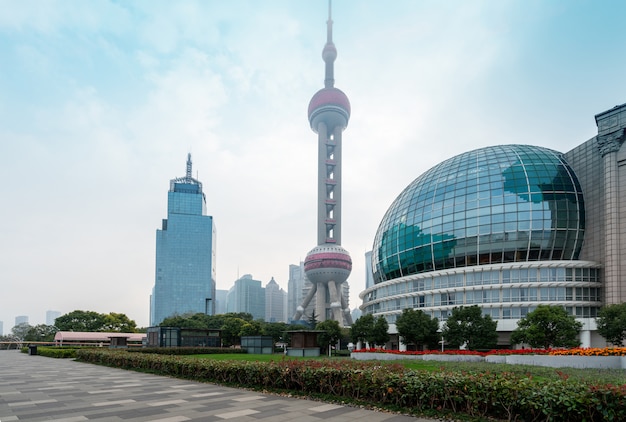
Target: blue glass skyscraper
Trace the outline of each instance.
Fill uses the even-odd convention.
[[[159,324],[166,318],[176,314],[197,313],[214,315],[215,281],[215,249],[216,243],[215,226],[212,216],[206,215],[206,199],[200,182],[192,177],[192,168],[191,155],[188,153],[186,177],[171,179],[168,195],[168,218],[163,220],[161,229],[157,229],[156,238],[156,257],[155,280],[150,303],[150,325],[154,326]]]

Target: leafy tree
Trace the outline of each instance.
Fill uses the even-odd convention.
[[[260,335],[262,330],[261,323],[257,321],[252,321],[248,322],[244,321],[246,322],[242,325],[239,335],[242,336],[256,336]]]
[[[493,321],[489,315],[483,315],[480,307],[474,305],[467,307],[463,306],[453,308],[451,315],[445,323],[442,330],[442,334],[447,344],[453,347],[458,347],[465,345],[469,350],[486,349],[493,349],[497,344],[498,335],[496,330],[497,326],[497,321]]]
[[[180,315],[176,314],[166,318],[158,325],[165,327],[195,328],[201,329],[214,328],[221,328],[219,327],[207,327],[210,323],[209,316],[202,313],[196,313],[194,314],[188,313]]]
[[[285,323],[279,322],[274,322],[270,323],[262,323],[262,330],[261,334],[267,336],[271,336],[274,343],[279,343],[277,342],[285,341],[285,331],[289,330],[289,325]]]
[[[55,326],[61,331],[66,331],[93,332],[102,331],[105,321],[104,315],[93,311],[88,311],[76,310],[59,317],[55,319]]]
[[[318,343],[321,348],[326,349],[330,346],[336,344],[341,337],[341,329],[338,322],[334,320],[325,320],[327,321],[319,322],[314,329],[324,331],[318,335]]]
[[[24,322],[16,325],[11,329],[11,331],[15,340],[17,340],[21,341],[25,340],[29,332],[33,327],[28,324],[29,323]]]
[[[374,324],[372,330],[366,339],[369,344],[373,345],[383,346],[388,342],[390,338],[388,331],[389,326],[387,321],[384,317],[380,316],[374,320]]]
[[[350,337],[353,343],[363,342],[367,341],[368,337],[373,330],[374,326],[374,318],[372,314],[368,314],[362,316],[355,321],[352,325],[350,329]]]
[[[577,339],[577,335],[582,327],[581,323],[575,320],[574,316],[568,314],[564,308],[560,306],[539,305],[535,310],[529,313],[518,322],[518,328],[513,331],[511,335],[511,342],[515,344],[525,343],[535,348],[541,347],[545,348],[556,347],[577,347],[580,343]]]
[[[132,320],[126,315],[122,313],[114,313],[113,312],[104,315],[104,323],[102,327],[102,331],[111,332],[120,332],[131,333],[136,331],[136,322]]]
[[[396,319],[396,326],[399,334],[404,340],[405,345],[414,344],[418,350],[423,350],[425,346],[432,349],[436,347],[438,340],[438,336],[439,322],[437,318],[432,319],[429,315],[420,310],[408,309],[404,309],[402,314]]]
[[[222,337],[223,345],[227,347],[240,344],[240,334],[244,325],[248,322],[240,318],[234,317],[230,317],[225,319],[224,323],[221,328],[222,332],[221,333]]]
[[[608,305],[600,309],[600,310],[596,319],[598,333],[610,343],[616,346],[622,346],[626,338],[626,303]]]
[[[44,324],[40,324],[30,328],[27,333],[24,339],[26,341],[49,342],[54,341],[55,334],[59,330],[54,326]]]

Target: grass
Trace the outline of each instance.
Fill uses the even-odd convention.
[[[507,372],[539,379],[551,380],[569,378],[586,382],[620,385],[626,384],[626,370],[602,369],[554,368],[525,365],[498,364],[482,362],[454,362],[411,360],[396,360],[393,364],[401,364],[410,370],[434,372],[438,371],[459,372],[482,373],[493,372],[491,373]],[[190,355],[189,358],[201,359],[268,362],[272,361],[295,360],[331,360],[335,361],[349,358],[320,356],[315,358],[307,357],[292,357],[281,354],[204,354],[202,355]],[[392,364],[388,361],[378,361],[382,365]]]

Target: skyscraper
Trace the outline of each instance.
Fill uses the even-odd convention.
[[[299,265],[291,264],[289,266],[288,291],[288,300],[287,311],[289,319],[288,323],[291,322],[296,313],[298,305],[302,304],[303,294],[303,289],[305,285],[304,265],[301,261]],[[306,309],[303,312],[308,315],[311,311]]]
[[[227,312],[232,313],[238,313],[242,312],[251,314],[255,320],[265,318],[265,291],[262,286],[262,282],[258,280],[254,280],[251,274],[245,274],[236,281],[229,291],[227,297]]]
[[[168,195],[168,218],[163,220],[161,229],[156,230],[156,256],[155,281],[150,304],[150,325],[157,325],[166,318],[175,314],[195,313],[214,314],[215,281],[215,257],[216,235],[213,217],[206,215],[206,199],[200,182],[192,177],[192,167],[191,154],[187,154],[186,177],[171,179]]]
[[[54,325],[55,323],[56,318],[60,317],[61,316],[61,312],[52,310],[48,310],[47,312],[46,310],[46,324],[49,325]]]
[[[315,312],[318,322],[334,318],[341,326],[352,323],[347,301],[343,293],[342,284],[346,282],[352,268],[352,262],[349,254],[341,245],[341,204],[342,182],[342,132],[347,126],[351,110],[348,98],[342,91],[334,87],[334,62],[337,56],[337,51],[332,39],[332,27],[331,6],[329,0],[329,11],[327,25],[327,41],[323,49],[322,56],[325,63],[325,86],[314,95],[309,104],[308,115],[311,129],[318,134],[318,179],[317,212],[317,246],[307,254],[304,264],[306,276],[314,285],[297,309],[294,320],[299,320],[313,297],[317,298]]]
[[[265,287],[265,322],[286,322],[286,300],[287,294],[272,277]]]

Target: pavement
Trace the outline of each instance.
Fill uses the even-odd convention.
[[[244,421],[351,422],[359,420],[370,422],[433,422],[433,420],[371,410],[361,408],[270,394],[131,371],[79,362],[69,359],[57,359],[25,354],[14,350],[0,351],[0,422],[19,421],[75,422],[86,421],[178,422],[185,421]]]

